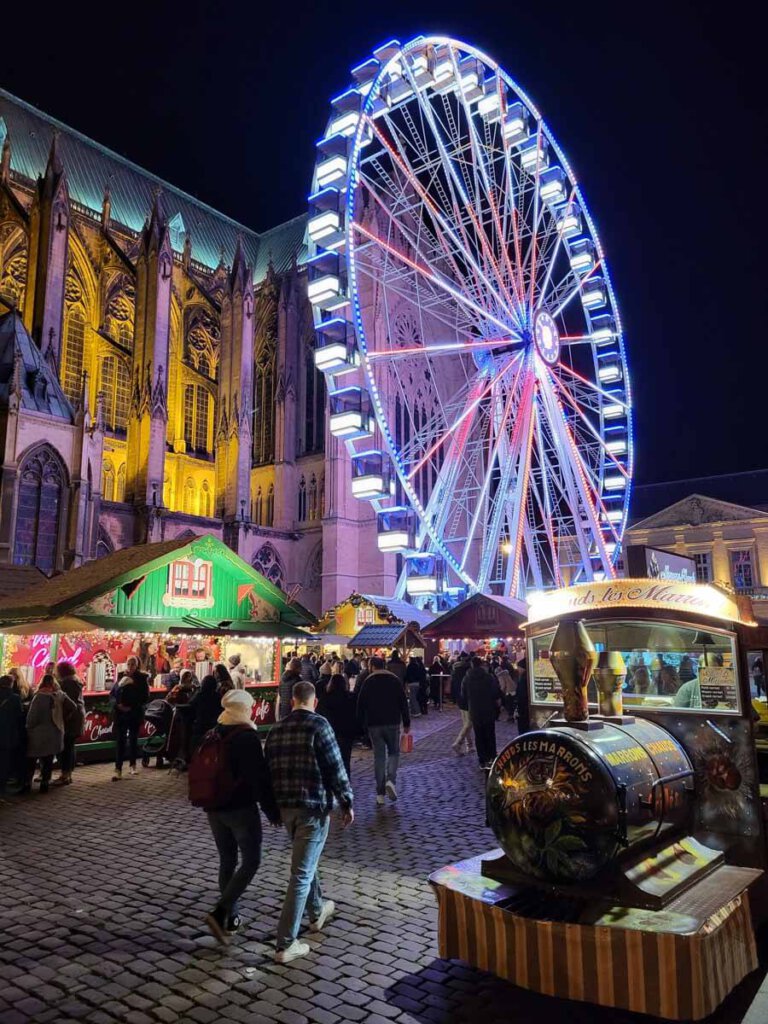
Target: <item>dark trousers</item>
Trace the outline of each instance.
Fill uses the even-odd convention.
[[[488,721],[473,722],[473,727],[478,758],[480,765],[488,764],[496,758],[496,747],[495,720]]]
[[[238,900],[253,878],[260,864],[262,839],[262,830],[259,810],[256,806],[223,811],[207,811],[208,820],[219,854],[219,880],[220,898],[217,905],[230,917],[238,912]],[[238,851],[240,856],[240,864],[238,868]]]
[[[0,747],[0,796],[5,792],[10,775],[14,751],[11,747]]]
[[[74,771],[75,765],[75,748],[77,737],[73,736],[69,737],[65,735],[64,740],[64,745],[61,753],[59,756],[59,766],[63,774],[70,774]]]
[[[336,737],[342,758],[348,777],[351,777],[351,756],[353,744],[353,738],[349,736],[339,736],[337,733]]]
[[[36,764],[39,759],[41,767],[41,783],[47,783],[51,780],[54,758],[53,754],[38,758],[27,757],[27,769],[26,784],[30,785],[33,778]]]
[[[122,769],[126,756],[126,747],[128,747],[128,757],[131,768],[136,766],[138,754],[138,735],[142,720],[135,717],[118,713],[114,721],[113,731],[116,741],[116,758],[115,763],[117,770]]]

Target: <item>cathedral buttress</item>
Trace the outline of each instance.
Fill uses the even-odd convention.
[[[24,322],[31,335],[46,356],[59,368],[60,363],[62,326],[70,218],[69,195],[66,174],[60,157],[57,134],[54,134],[44,175],[38,179],[30,215],[30,246]]]

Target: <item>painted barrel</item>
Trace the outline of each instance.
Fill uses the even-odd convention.
[[[686,828],[691,814],[692,765],[684,749],[672,735],[655,723],[638,719],[620,724],[606,722],[590,732],[562,725],[528,733],[516,738],[498,756],[489,775],[487,795],[489,821],[504,852],[521,873],[544,881],[576,882],[594,877],[625,850],[668,832]]]

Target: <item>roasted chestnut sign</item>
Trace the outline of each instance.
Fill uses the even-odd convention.
[[[592,878],[624,850],[669,831],[685,829],[690,814],[691,764],[681,745],[667,731],[654,723],[637,720],[622,724],[604,723],[592,732],[562,726],[524,734],[508,745],[494,763],[487,786],[489,821],[505,854],[520,872],[538,879],[565,882]]]

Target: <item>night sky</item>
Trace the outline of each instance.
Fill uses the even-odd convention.
[[[635,399],[638,483],[761,468],[768,465],[764,440],[768,430],[766,328],[766,115],[763,40],[742,3],[719,4],[717,14],[703,12],[704,4],[677,0],[656,4],[446,2],[327,3],[238,3],[127,3],[119,6],[57,5],[57,13],[14,3],[4,12],[1,86],[258,231],[303,212],[311,176],[314,142],[326,126],[329,99],[348,85],[348,70],[386,40],[440,31],[477,44],[502,64],[537,103],[573,165],[602,236],[623,316]]]

